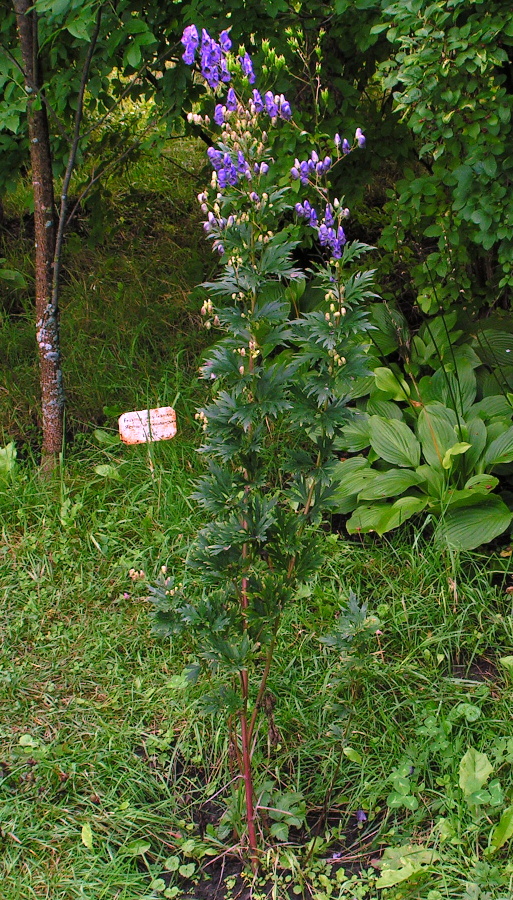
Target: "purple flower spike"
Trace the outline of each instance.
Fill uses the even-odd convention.
[[[252,62],[250,56],[246,52],[244,56],[239,58],[242,69],[243,74],[247,77],[250,84],[255,83],[255,76],[253,70]]]
[[[274,118],[278,116],[278,107],[276,102],[274,96],[271,91],[267,91],[264,96],[265,106],[266,109],[270,118]]]
[[[289,120],[292,116],[291,108],[289,103],[286,99],[282,93],[279,98],[279,113],[281,118],[285,120]]]
[[[219,42],[222,49],[225,53],[229,52],[232,46],[232,42],[227,31],[223,30],[219,36]]]
[[[226,83],[231,80],[231,74],[228,68],[228,65],[226,59],[222,58],[220,62],[221,76],[221,82]]]
[[[348,154],[350,152],[351,148],[349,143],[345,137],[342,142],[342,150],[344,154]]]
[[[199,38],[197,29],[195,25],[190,25],[185,28],[181,40],[182,44],[184,45],[185,51],[182,57],[184,61],[187,65],[193,65],[196,50],[199,44]]]
[[[224,122],[224,118],[225,108],[221,104],[217,104],[215,108],[214,116],[214,120],[217,125],[221,126]]]
[[[226,102],[226,106],[228,110],[235,111],[237,108],[237,98],[234,89],[231,87],[228,91]]]
[[[366,139],[360,128],[357,128],[355,134],[355,139],[357,142],[359,148],[363,148],[364,147],[366,143]]]
[[[257,113],[261,112],[264,108],[264,103],[260,94],[258,90],[253,89],[253,102]]]

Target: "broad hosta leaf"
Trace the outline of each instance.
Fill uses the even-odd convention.
[[[432,377],[432,384],[436,397],[446,406],[457,411],[460,416],[465,414],[472,405],[476,396],[476,377],[472,364],[467,359],[460,359],[455,364],[451,358],[445,368],[438,369]],[[449,371],[450,365],[456,371]]]
[[[500,464],[513,462],[513,425],[492,441],[485,452],[484,459],[485,466],[489,467]]]
[[[442,461],[442,465],[444,469],[449,469],[452,467],[452,463],[453,457],[464,454],[471,448],[471,444],[464,442],[458,442],[447,450]]]
[[[373,476],[359,493],[359,500],[373,500],[386,498],[400,495],[409,488],[424,482],[425,480],[422,476],[413,471],[398,469],[392,469],[386,472],[375,472]]]
[[[513,334],[494,330],[483,329],[478,331],[474,344],[474,348],[477,354],[484,363],[490,367],[510,365],[513,355]]]
[[[369,421],[367,416],[358,416],[341,429],[341,436],[336,443],[336,449],[343,449],[353,453],[358,452],[368,447],[370,443],[369,428]]]
[[[370,440],[372,448],[380,458],[397,466],[417,468],[420,461],[420,445],[412,432],[405,423],[399,420],[382,419],[376,415],[369,418]]]
[[[504,416],[510,418],[513,413],[513,409],[507,398],[503,394],[488,396],[472,406],[467,413],[467,418],[478,416],[483,419],[489,419],[498,416]]]
[[[419,414],[417,429],[417,433],[422,445],[423,456],[428,464],[432,466],[441,466],[447,450],[455,444],[457,421],[455,412],[439,403],[434,402],[424,407]]]
[[[390,368],[384,367],[377,367],[374,371],[376,386],[379,390],[389,395],[394,400],[407,400],[410,394],[410,390],[408,384],[399,376],[394,373]]]
[[[366,458],[358,456],[340,462],[335,466],[332,477],[335,490],[333,496],[333,510],[340,514],[345,514],[353,511],[357,505],[357,493],[375,476]]]
[[[384,395],[380,392],[375,392],[369,399],[366,406],[367,415],[377,415],[386,419],[403,419],[403,414],[401,409],[396,402],[386,399],[381,399]]]
[[[490,843],[488,853],[493,853],[500,849],[513,835],[513,806],[509,806],[503,813],[500,820],[494,828],[491,833]]]
[[[416,468],[417,474],[422,477],[427,486],[427,491],[431,498],[441,499],[445,492],[446,480],[446,475],[444,470],[440,467],[435,467],[424,464]]]
[[[392,504],[377,504],[358,507],[346,524],[347,529],[349,533],[366,533],[373,531],[381,535],[402,524],[414,515],[422,511],[427,504],[427,497],[406,497],[401,498]]]
[[[476,465],[482,454],[485,448],[487,440],[487,435],[485,423],[479,416],[470,420],[467,425],[466,433],[466,437],[471,446],[466,455],[465,459],[465,463],[467,467],[467,471],[475,470]]]
[[[465,795],[468,796],[478,791],[484,786],[493,770],[493,768],[486,754],[479,752],[474,748],[470,748],[461,759],[459,769],[459,784]]]
[[[487,543],[503,533],[508,527],[512,518],[512,514],[508,508],[498,496],[492,494],[475,501],[471,498],[465,501],[468,505],[452,507],[447,510],[437,530],[437,537],[444,540],[453,548],[457,550],[473,550],[482,544]]]
[[[480,475],[476,475],[469,478],[465,485],[465,489],[474,491],[477,493],[487,493],[494,489],[499,483],[499,479],[491,475],[484,474]]]

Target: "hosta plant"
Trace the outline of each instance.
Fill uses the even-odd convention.
[[[191,679],[203,672],[214,677],[214,688],[203,704],[226,717],[235,788],[245,812],[245,842],[252,865],[256,870],[263,836],[284,840],[287,810],[280,810],[281,785],[271,801],[268,778],[254,773],[254,758],[268,707],[267,683],[283,611],[295,598],[299,589],[322,565],[327,551],[319,523],[333,496],[334,445],[347,419],[347,402],[352,384],[368,370],[362,339],[369,325],[361,303],[371,295],[371,273],[358,271],[355,264],[367,248],[359,243],[347,244],[343,227],[347,212],[336,198],[330,199],[323,179],[352,147],[337,135],[330,146],[316,149],[304,160],[290,160],[290,183],[276,185],[267,136],[269,129],[293,127],[292,112],[285,97],[257,91],[250,58],[242,51],[232,55],[229,35],[223,31],[218,41],[190,26],[184,34],[185,62],[192,65],[199,56],[201,71],[213,93],[214,144],[207,153],[213,170],[210,187],[199,195],[207,236],[223,264],[218,279],[203,286],[208,293],[201,310],[205,327],[219,330],[221,337],[207,354],[200,371],[211,386],[211,401],[196,414],[205,438],[201,449],[209,467],[194,493],[207,519],[189,552],[189,581],[176,587],[169,576],[155,590],[157,629],[166,634],[188,636],[196,661],[189,669]],[[319,307],[301,313],[301,301],[307,279],[292,257],[305,230],[316,238],[320,256],[315,278],[322,289]],[[358,129],[353,146],[363,145],[364,137]],[[203,116],[198,124],[208,128],[212,122]],[[272,805],[275,820],[266,813]]]
[[[373,375],[355,385],[355,393],[369,393],[365,401],[359,400],[352,422],[344,427],[339,449],[358,454],[338,463],[337,511],[344,513],[353,512],[346,525],[350,533],[374,531],[382,535],[415,515],[430,516],[434,523],[436,536],[454,549],[469,550],[494,539],[508,528],[513,514],[497,491],[500,475],[513,460],[513,406],[498,377],[493,378],[494,367],[490,349],[477,331],[470,342],[456,325],[456,314],[436,318],[425,324],[411,342],[405,340],[405,322],[397,311],[387,313],[382,308],[374,314],[377,346],[390,352],[403,346],[403,364],[375,365]]]

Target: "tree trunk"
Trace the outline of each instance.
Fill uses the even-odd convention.
[[[37,15],[32,8],[32,0],[13,0],[24,70],[28,104],[27,112],[34,201],[36,305],[36,335],[39,352],[42,413],[42,471],[50,471],[57,465],[63,441],[64,399],[60,361],[59,319],[57,299],[52,296],[53,274],[56,234],[52,162],[47,115],[41,92],[41,80],[38,59]]]

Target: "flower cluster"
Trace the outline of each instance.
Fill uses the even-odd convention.
[[[195,25],[189,25],[184,30],[181,41],[185,49],[182,58],[187,65],[194,65],[196,54],[199,46],[201,73],[211,88],[216,88],[220,82],[230,82],[231,74],[226,57],[233,45],[226,29],[220,33],[218,42],[213,39],[206,30],[202,29],[201,42]],[[251,58],[247,52],[238,57],[243,74],[248,80],[251,85],[255,80]]]
[[[220,188],[224,188],[228,185],[234,186],[238,183],[240,175],[244,175],[249,181],[252,176],[251,170],[243,152],[239,150],[234,158],[228,153],[209,146],[207,153],[212,166],[217,174],[217,182]]]
[[[187,65],[192,65],[195,60],[197,48],[200,47],[200,61],[201,71],[203,76],[211,88],[215,88],[221,82],[230,82],[231,76],[226,58],[226,54],[230,51],[232,43],[226,31],[221,32],[217,43],[204,28],[202,32],[201,42],[195,25],[190,25],[184,29],[181,41],[185,49],[182,58]]]
[[[327,202],[323,217],[320,221],[317,211],[311,205],[308,200],[295,204],[295,211],[298,216],[307,220],[309,225],[316,229],[321,246],[329,248],[334,259],[340,259],[346,242],[346,236],[340,220],[349,216],[349,209],[340,207],[340,202],[335,198],[333,205]]]
[[[294,165],[290,170],[292,176],[295,180],[299,179],[303,185],[307,185],[312,174],[322,177],[332,165],[332,159],[327,155],[322,161],[315,150],[313,150],[309,159],[300,162],[296,157]]]

